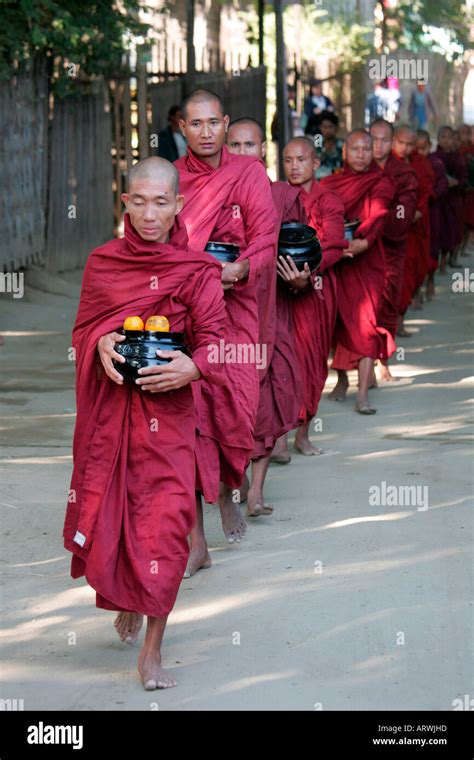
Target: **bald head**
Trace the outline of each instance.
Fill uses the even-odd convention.
[[[129,195],[132,191],[132,187],[134,183],[149,179],[160,179],[168,182],[175,195],[178,195],[179,185],[179,175],[175,166],[167,160],[163,158],[152,156],[137,162],[130,171],[128,179]]]
[[[302,186],[308,193],[311,188],[315,173],[320,164],[313,141],[306,137],[301,136],[291,139],[283,150],[283,165],[286,178],[291,185],[298,186]]]
[[[346,137],[344,145],[344,157],[350,169],[357,173],[362,173],[367,171],[373,159],[373,140],[371,135],[364,129],[353,129]]]
[[[203,89],[198,89],[189,95],[183,102],[182,111],[184,119],[185,121],[189,115],[189,105],[200,105],[213,103],[217,108],[222,117],[225,115],[223,102],[217,94],[209,90]]]
[[[401,159],[407,161],[415,148],[416,144],[416,130],[408,125],[402,125],[404,124],[395,126],[392,148],[395,154]]]
[[[391,123],[383,119],[377,119],[371,123],[369,130],[371,136],[373,140],[373,155],[375,160],[380,167],[383,168],[391,152],[393,135],[393,127]]]
[[[431,148],[431,141],[429,133],[425,130],[421,129],[416,130],[416,151],[421,155],[426,157],[429,155]]]
[[[175,166],[164,158],[156,157],[150,157],[140,161],[134,165],[130,171],[128,181],[128,193],[123,193],[121,197],[129,214],[131,224],[143,240],[161,243],[166,242],[169,237],[169,233],[175,222],[175,217],[182,209],[184,200],[183,196],[178,194],[179,176]]]
[[[249,117],[243,117],[230,122],[227,134],[227,147],[232,154],[251,155],[261,159],[265,157],[266,151],[265,133],[262,125],[256,120]]]

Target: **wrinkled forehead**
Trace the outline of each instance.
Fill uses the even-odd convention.
[[[156,172],[145,176],[137,176],[130,179],[128,192],[130,196],[139,196],[145,198],[165,197],[168,198],[176,197],[175,178],[171,173],[163,172]]]

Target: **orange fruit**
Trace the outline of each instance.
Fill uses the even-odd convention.
[[[144,324],[142,319],[138,316],[130,316],[125,319],[123,326],[124,330],[129,330],[142,331],[144,328]]]
[[[157,315],[151,315],[147,320],[145,326],[145,330],[156,331],[162,331],[166,332],[170,330],[170,325],[168,320],[165,316]]]

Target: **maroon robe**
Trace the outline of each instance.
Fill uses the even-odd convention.
[[[193,385],[198,418],[198,433],[196,445],[197,473],[197,490],[202,491],[207,502],[217,502],[220,481],[233,488],[239,487],[253,451],[260,378],[265,376],[271,361],[275,336],[275,299],[273,295],[276,279],[276,213],[267,176],[262,162],[253,157],[230,154],[224,145],[219,168],[213,169],[189,150],[188,154],[174,162],[180,174],[180,191],[186,200],[180,216],[186,225],[191,243],[195,248],[203,248],[209,240],[233,243],[240,247],[240,260],[249,259],[249,276],[225,292],[227,315],[225,330],[224,372],[229,384],[221,388],[210,387],[205,379]],[[241,352],[233,356],[233,350]]]
[[[454,187],[449,187],[441,208],[440,246],[443,252],[452,253],[461,242],[463,238],[464,206],[463,199],[463,192],[467,185],[467,171],[465,163],[460,153],[456,150],[446,152],[438,145],[434,154],[443,161],[448,176],[458,180],[459,184]]]
[[[474,227],[474,186],[469,183],[469,164],[474,162],[474,145],[470,143],[468,144],[461,144],[459,148],[459,152],[465,163],[466,174],[468,179],[464,189],[464,223],[467,227],[472,228]]]
[[[336,265],[338,313],[334,333],[336,348],[332,367],[336,369],[345,370],[353,368],[361,357],[370,357],[375,360],[388,358],[395,349],[394,341],[389,331],[377,323],[385,281],[385,257],[381,237],[385,223],[395,192],[394,184],[390,177],[382,176],[374,160],[366,172],[356,173],[345,164],[343,171],[325,178],[320,183],[323,188],[332,190],[342,199],[346,218],[352,220],[358,218],[363,222],[354,234],[356,238],[367,239],[369,246],[366,251],[352,258],[344,258]]]
[[[295,295],[293,310],[297,351],[303,379],[304,401],[300,417],[301,423],[310,420],[316,413],[328,374],[328,361],[337,312],[337,287],[334,266],[340,259],[347,244],[344,238],[344,208],[341,199],[333,192],[323,187],[314,179],[309,193],[301,188],[301,198],[305,208],[309,225],[315,228],[321,244],[323,258],[319,270],[313,273],[311,279],[311,288]]]
[[[260,382],[260,393],[254,437],[255,441],[252,459],[270,456],[277,439],[297,426],[302,397],[302,386],[295,348],[294,336],[292,326],[292,316],[285,305],[285,299],[277,295],[276,300],[275,325],[275,340],[271,363],[265,376]],[[299,197],[299,190],[283,182],[273,182],[271,186],[273,200],[278,214],[277,232],[283,222],[296,222],[305,220]],[[279,294],[286,287],[280,283],[276,286]]]
[[[416,210],[421,211],[422,217],[411,224],[407,240],[407,249],[401,297],[399,307],[400,314],[405,315],[415,292],[423,283],[428,272],[430,256],[430,235],[429,202],[433,192],[435,177],[430,161],[415,150],[410,156],[410,164],[415,171],[419,183],[416,204]]]
[[[409,163],[399,158],[391,151],[382,170],[382,176],[391,177],[396,186],[396,193],[386,220],[382,238],[385,255],[386,280],[377,320],[379,325],[387,329],[395,340],[402,289],[406,250],[407,246],[407,239],[416,208],[418,182],[415,172]]]
[[[446,170],[444,164],[435,153],[430,153],[427,157],[432,167],[435,178],[432,195],[430,199],[429,211],[430,227],[430,257],[428,269],[429,272],[435,272],[438,266],[439,256],[441,248],[440,244],[441,226],[441,211],[448,189],[448,182]]]
[[[126,316],[139,315],[144,321],[153,314],[162,314],[169,319],[171,332],[183,332],[188,325],[188,341],[193,351],[193,360],[207,382],[225,382],[220,366],[208,362],[208,347],[219,342],[226,317],[219,270],[211,256],[187,249],[187,235],[183,225],[178,224],[169,244],[143,241],[125,214],[125,238],[114,240],[93,251],[86,265],[73,339],[76,356],[77,418],[73,444],[74,468],[64,528],[64,547],[73,553],[70,573],[74,579],[83,575],[96,591],[96,606],[108,609],[133,611],[155,617],[167,615],[173,607],[189,554],[187,538],[195,521],[195,413],[191,384],[171,392],[152,394],[126,383],[120,387],[106,376],[99,361],[96,347],[100,336],[120,329]],[[156,290],[149,284],[155,275],[160,287]]]

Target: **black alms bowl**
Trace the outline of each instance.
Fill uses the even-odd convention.
[[[240,250],[238,246],[234,244],[216,241],[209,241],[205,247],[205,251],[209,253],[220,262],[225,263],[233,263],[238,257],[240,253]]]
[[[280,229],[278,244],[278,256],[291,256],[295,264],[299,271],[303,271],[305,262],[307,262],[312,272],[320,265],[322,257],[321,246],[314,229],[307,225],[299,223],[284,223]]]
[[[354,236],[355,231],[357,230],[361,223],[361,219],[356,219],[351,221],[346,219],[344,222],[344,236],[346,240],[352,240]]]
[[[126,340],[115,345],[115,351],[126,359],[125,363],[114,362],[114,366],[127,382],[134,383],[138,376],[138,369],[146,367],[168,364],[172,359],[156,356],[156,350],[180,350],[190,357],[190,353],[186,345],[184,333],[176,332],[121,330],[126,337]]]

